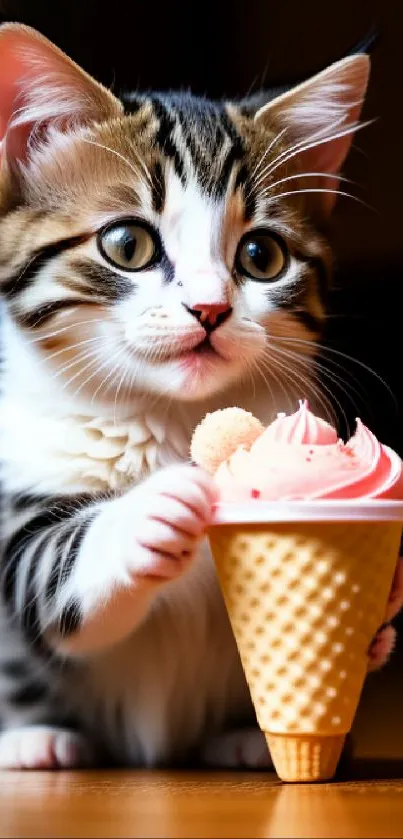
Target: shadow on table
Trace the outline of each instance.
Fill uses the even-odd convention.
[[[335,781],[364,780],[392,780],[403,779],[403,759],[354,759],[351,763],[342,761],[337,771]]]

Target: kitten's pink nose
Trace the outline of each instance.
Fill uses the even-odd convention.
[[[185,305],[185,307],[189,313],[193,315],[204,327],[209,332],[211,332],[228,319],[232,312],[232,308],[226,303],[195,303],[191,308]]]

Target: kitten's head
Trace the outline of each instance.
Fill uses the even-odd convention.
[[[0,179],[0,288],[18,330],[71,391],[113,400],[141,391],[193,401],[219,392],[242,376],[293,376],[290,349],[310,353],[323,323],[330,254],[324,232],[338,186],[338,174],[348,151],[364,97],[368,75],[368,58],[362,55],[345,59],[289,92],[265,102],[219,103],[180,94],[133,95],[117,99],[39,34],[23,26],[11,24],[0,28],[0,132],[3,137]]]

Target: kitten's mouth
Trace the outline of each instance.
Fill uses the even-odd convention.
[[[211,343],[208,334],[192,351],[192,352],[202,355],[208,353],[212,353],[218,355],[217,351],[214,348]]]
[[[208,335],[198,343],[191,347],[179,348],[175,351],[165,355],[165,360],[170,361],[174,360],[181,361],[185,361],[197,358],[222,358],[221,354],[214,348]]]
[[[149,351],[146,356],[148,361],[154,360],[159,366],[161,363],[178,362],[187,366],[185,367],[196,366],[199,368],[203,362],[211,361],[226,360],[225,355],[213,345],[208,334],[198,342],[189,346],[183,345],[181,347],[181,342],[177,342],[177,346],[159,347],[154,359],[150,359]],[[139,352],[139,347],[136,351]]]
[[[213,346],[208,335],[206,337],[190,350],[188,349],[185,350],[177,356],[178,361],[182,362],[187,366],[191,366],[195,364],[200,364],[204,360],[222,359],[221,355]]]
[[[217,362],[224,359],[221,354],[212,344],[208,335],[206,337],[193,347],[190,349],[185,349],[174,357],[185,370],[195,372],[204,369],[205,364]]]

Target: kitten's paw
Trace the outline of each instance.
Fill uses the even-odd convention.
[[[396,631],[392,626],[387,625],[380,629],[372,643],[369,650],[369,664],[368,668],[369,672],[379,669],[385,665],[394,649],[396,637]]]
[[[38,725],[7,730],[0,734],[0,769],[62,769],[86,767],[93,763],[93,756],[91,748],[84,737],[78,733],[73,731]]]
[[[379,669],[385,665],[389,659],[394,649],[396,638],[396,631],[389,623],[400,611],[403,605],[403,559],[400,557],[397,564],[386,612],[385,623],[376,635],[369,649],[369,671],[373,671]]]
[[[272,763],[264,735],[256,728],[228,732],[213,738],[206,743],[202,750],[201,755],[203,763],[210,766],[225,768],[247,768],[251,769],[272,768]]]
[[[202,469],[181,465],[165,468],[149,478],[142,487],[135,489],[134,505],[136,549],[133,555],[135,573],[141,575],[170,579],[182,573],[193,558],[198,544],[205,534],[206,529],[211,522],[213,505],[215,498],[214,486],[211,478]]]

